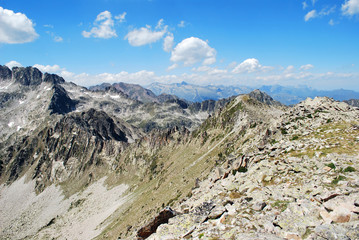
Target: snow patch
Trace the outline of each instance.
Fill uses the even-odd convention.
[[[14,126],[14,122],[9,122],[8,125],[10,128]]]
[[[19,100],[19,103],[20,105],[24,103],[26,101]]]
[[[119,99],[121,97],[118,95],[110,95],[110,98],[115,99]]]

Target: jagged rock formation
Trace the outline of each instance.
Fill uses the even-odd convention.
[[[1,178],[11,181],[15,181],[25,173],[31,166],[33,169],[32,178],[37,180],[36,185],[37,190],[41,191],[48,185],[52,183],[64,182],[70,178],[80,178],[94,166],[100,167],[102,165],[111,164],[111,160],[107,163],[107,158],[114,157],[123,150],[127,143],[137,137],[138,132],[127,124],[120,121],[116,121],[105,113],[91,108],[89,111],[67,115],[62,118],[53,126],[46,127],[36,134],[30,137],[26,137],[14,146],[8,147],[2,157],[5,166]],[[92,172],[90,178],[97,179]]]
[[[359,107],[359,99],[351,99],[343,101],[350,105],[357,107]]]
[[[23,68],[25,67],[13,67],[12,71],[15,82],[19,83],[26,86],[30,86],[35,85],[33,86],[40,85],[42,81],[42,73],[37,68],[29,67]]]
[[[68,95],[64,88],[57,84],[56,83],[53,87],[54,92],[48,109],[51,110],[51,113],[65,114],[70,112],[74,110],[76,107],[77,101],[72,100]],[[59,82],[54,78],[51,79],[53,80],[47,79],[53,82]]]
[[[162,102],[161,98],[157,98],[157,96],[150,90],[144,88],[139,85],[135,84],[131,84],[120,82],[121,83],[116,83],[112,84],[104,83],[100,85],[92,86],[88,89],[90,90],[97,91],[104,91],[110,89],[108,88],[112,88],[122,92],[129,96],[132,99],[140,101],[145,103],[149,103],[154,102],[158,103]]]
[[[65,80],[61,77],[55,74],[53,74],[46,73],[45,72],[44,77],[43,81],[45,82],[48,82],[54,84],[60,84],[65,83]]]
[[[267,94],[257,89],[249,93],[249,95],[250,97],[258,100],[259,101],[269,105],[281,106],[282,104],[280,102],[276,101],[271,97]]]
[[[12,73],[10,69],[6,66],[4,66],[0,65],[0,80],[8,80],[12,78]]]

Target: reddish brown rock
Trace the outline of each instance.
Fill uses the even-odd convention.
[[[162,210],[150,223],[138,230],[137,235],[138,239],[144,239],[148,238],[151,234],[156,232],[157,228],[162,224],[168,223],[168,220],[173,217],[175,216],[175,215],[174,211],[170,208],[166,208]]]

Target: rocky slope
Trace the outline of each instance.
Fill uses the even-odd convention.
[[[314,100],[308,99],[283,113],[268,130],[267,139],[263,138],[262,142],[250,140],[232,153],[239,152],[226,158],[224,164],[219,165],[213,172],[192,191],[191,197],[176,205],[174,209],[179,213],[176,217],[169,219],[169,223],[161,225],[149,239],[174,239],[183,238],[206,239],[359,239],[359,209],[358,140],[359,129],[357,124],[359,111],[343,103],[335,102],[327,98],[315,98]],[[249,131],[255,132],[255,127]]]
[[[357,108],[326,98],[308,99],[292,107],[283,106],[264,93],[257,91],[225,100],[189,103],[177,98],[160,103],[143,103],[114,88],[92,91],[64,81],[56,75],[43,74],[32,68],[11,69],[0,67],[1,118],[0,165],[0,239],[182,239],[359,239],[358,201],[359,177],[358,172],[359,112]]]

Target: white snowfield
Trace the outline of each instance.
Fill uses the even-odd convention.
[[[76,194],[67,199],[64,196],[60,187],[53,185],[49,186],[40,194],[36,195],[34,190],[35,184],[35,180],[27,181],[25,176],[8,186],[4,185],[0,185],[0,239],[48,239],[49,237],[57,239],[72,239],[85,240],[94,238],[111,222],[106,220],[119,208],[130,199],[130,195],[123,195],[128,188],[124,183],[109,190],[105,185],[106,178],[100,179],[82,192]]]

